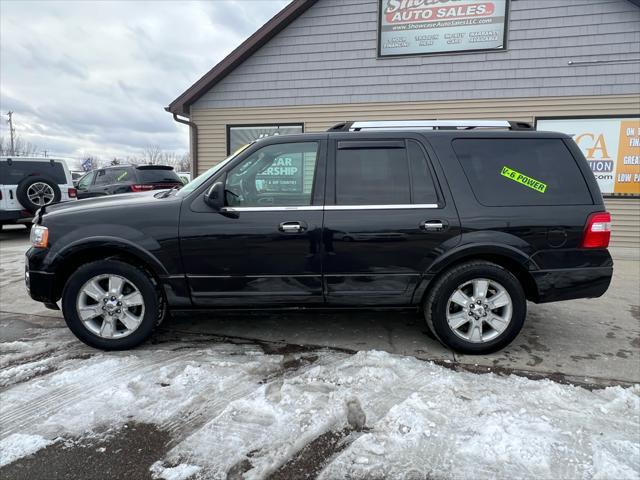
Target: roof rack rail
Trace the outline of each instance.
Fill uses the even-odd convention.
[[[339,123],[326,130],[335,132],[340,131],[344,132],[385,130],[383,131],[422,130],[459,130],[484,129],[533,130],[532,124],[521,122],[502,120],[404,120],[402,121],[377,121],[345,122]]]

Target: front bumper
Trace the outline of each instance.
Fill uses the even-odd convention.
[[[56,274],[43,271],[37,268],[45,251],[41,249],[32,248],[27,251],[25,258],[25,268],[24,272],[25,285],[28,292],[32,299],[44,303],[48,306],[55,303],[58,300],[57,295],[58,289],[56,289]]]
[[[543,270],[531,272],[537,286],[538,296],[535,303],[542,303],[583,298],[594,298],[602,296],[607,290],[611,282],[614,267],[608,266],[606,267],[594,267],[563,269]]]
[[[36,271],[29,271],[27,265],[25,265],[25,282],[27,290],[32,299],[40,302],[49,303],[54,303],[58,300],[55,296],[54,283],[55,285],[55,275],[52,273]]]

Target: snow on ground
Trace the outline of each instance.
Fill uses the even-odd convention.
[[[16,341],[0,343],[0,387],[5,387],[28,379],[60,367],[63,363],[87,350],[87,348],[70,337],[64,329],[54,329],[41,333],[36,333],[27,341]]]
[[[328,431],[341,432],[365,414],[365,428],[343,438],[343,448],[326,457],[320,478],[493,478],[640,479],[640,386],[592,391],[551,382],[458,372],[412,358],[371,351],[351,355],[327,350],[284,355],[266,354],[257,345],[213,344],[165,344],[123,353],[99,353],[57,363],[54,371],[34,377],[19,372],[34,370],[30,363],[42,361],[41,356],[20,357],[23,345],[0,344],[0,380],[7,367],[19,379],[0,390],[0,466],[34,452],[57,439],[96,435],[131,422],[152,423],[171,434],[172,441],[166,454],[150,468],[155,477],[171,480],[194,478],[226,478],[228,471],[239,471],[248,479],[264,478],[297,456],[304,446]]]

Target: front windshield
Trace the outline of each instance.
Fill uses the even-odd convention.
[[[255,142],[253,142],[241,147],[225,159],[204,172],[183,187],[177,192],[176,196],[184,196],[194,191],[207,181],[208,179],[250,146]]]

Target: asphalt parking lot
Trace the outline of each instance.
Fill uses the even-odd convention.
[[[162,325],[161,333],[185,341],[203,336],[216,336],[229,339],[250,340],[280,345],[298,345],[312,347],[326,347],[348,351],[377,350],[429,360],[457,368],[482,371],[513,372],[534,378],[542,376],[565,382],[600,385],[640,383],[640,260],[627,252],[618,257],[614,251],[615,266],[613,283],[604,297],[540,305],[529,303],[528,317],[522,332],[512,345],[500,352],[487,356],[471,356],[455,354],[428,336],[426,327],[418,314],[402,312],[353,312],[325,313],[303,312],[271,313],[259,312],[238,314],[220,313],[190,315],[171,319]],[[3,337],[22,338],[24,329],[36,324],[46,328],[65,327],[61,313],[47,309],[27,296],[23,283],[23,255],[28,247],[28,237],[24,227],[13,227],[0,233],[1,287],[0,309]]]

